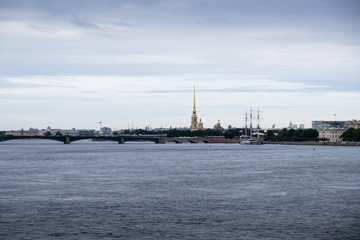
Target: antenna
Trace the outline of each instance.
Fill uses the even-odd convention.
[[[99,122],[100,128],[101,130],[102,127],[102,121]]]

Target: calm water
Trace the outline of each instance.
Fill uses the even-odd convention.
[[[20,140],[0,143],[0,239],[7,239],[360,239],[360,147],[338,147],[304,146],[246,146],[234,144],[131,144],[76,142],[69,145],[45,140]]]

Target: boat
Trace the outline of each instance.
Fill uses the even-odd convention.
[[[247,125],[248,119],[248,115],[246,111],[245,118],[245,135],[242,135],[239,139],[239,143],[242,144],[251,144],[258,145],[263,144],[263,139],[259,136],[264,135],[259,132],[259,110],[257,110],[257,118],[258,122],[257,127],[257,131],[258,132],[254,133],[253,132],[252,120],[253,116],[252,112],[253,112],[252,108],[250,108],[250,133],[249,137],[247,131],[248,130]],[[254,137],[255,136],[257,137]]]
[[[247,136],[242,136],[240,139],[239,143],[242,144],[246,144],[259,145],[263,144],[263,140],[260,138],[251,138]]]

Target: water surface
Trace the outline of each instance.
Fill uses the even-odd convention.
[[[255,146],[232,144],[124,144],[82,141],[67,145],[47,140],[16,140],[0,143],[0,238],[7,239],[360,239],[360,148],[354,147],[265,145]]]

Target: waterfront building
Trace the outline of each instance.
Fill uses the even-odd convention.
[[[324,138],[328,140],[330,142],[340,142],[342,141],[340,137],[346,130],[347,129],[341,128],[329,128],[325,129],[319,130],[319,138]]]
[[[312,128],[318,130],[318,131],[322,130],[333,129],[342,129],[353,128],[357,129],[360,128],[360,121],[355,119],[347,121],[312,121]]]
[[[340,137],[347,129],[348,127],[345,121],[312,121],[312,125],[313,129],[316,129],[319,133],[319,138],[324,138],[328,140],[326,141],[333,142],[340,142],[342,141]]]

